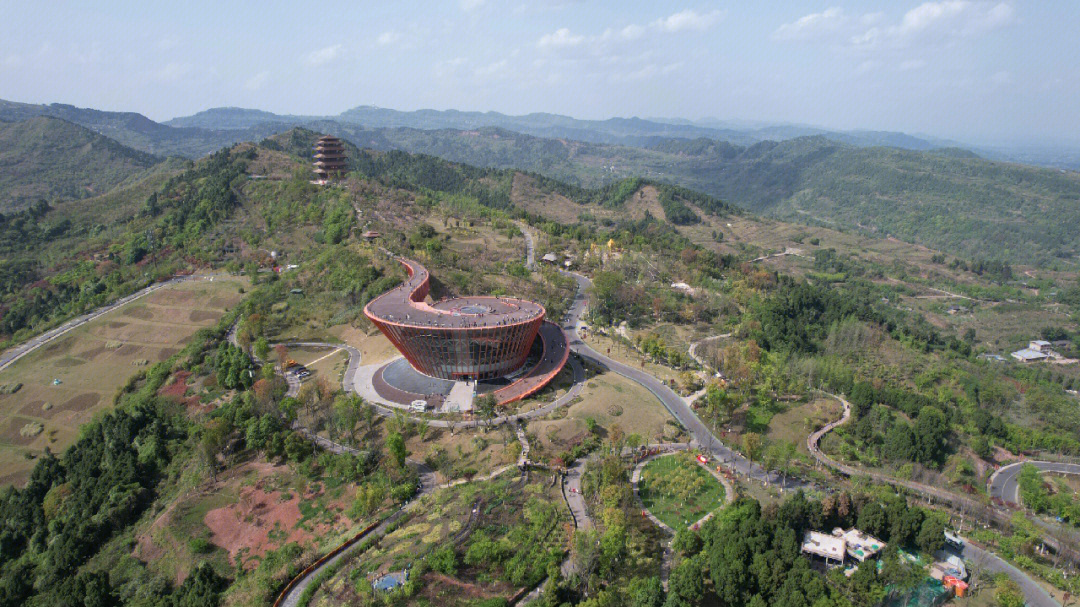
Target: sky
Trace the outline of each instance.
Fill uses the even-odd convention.
[[[362,104],[405,110],[426,108],[495,111],[511,114],[548,112],[593,119],[636,116],[806,124],[838,129],[894,130],[977,143],[1080,142],[1080,1],[808,2],[602,2],[543,0],[446,0],[438,2],[117,2],[75,3],[0,0],[0,99],[139,112],[159,121],[218,106],[238,106],[292,114],[331,115]]]

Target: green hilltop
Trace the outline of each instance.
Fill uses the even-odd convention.
[[[164,159],[129,148],[85,128],[57,118],[36,117],[22,122],[0,124],[0,212],[8,212],[26,207],[38,199],[53,200],[82,199],[102,194],[158,165]]]

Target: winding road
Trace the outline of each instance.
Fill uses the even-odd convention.
[[[918,483],[898,479],[874,472],[857,469],[832,460],[819,449],[820,439],[826,434],[849,420],[851,415],[851,404],[840,395],[828,394],[840,401],[844,408],[841,418],[824,426],[807,437],[807,446],[814,458],[820,463],[846,476],[866,476],[876,481],[904,488],[923,495],[928,495],[955,505],[959,502],[970,507],[977,506],[976,502],[955,495],[947,491]],[[1018,568],[986,549],[974,544],[970,540],[966,540],[963,549],[957,554],[971,563],[992,573],[1003,573],[1007,575],[1020,586],[1029,607],[1056,607],[1060,604],[1035,580]],[[1010,480],[1015,487],[1015,473],[1019,471],[1020,463],[999,470],[999,473],[1015,466],[1015,470],[998,480],[998,486],[1007,487]],[[990,479],[993,485],[998,472]],[[1045,465],[1050,462],[1037,462]]]
[[[689,345],[688,352],[689,356],[703,368],[707,368],[710,366],[702,358],[697,355],[697,350],[698,346],[704,343],[730,337],[732,333],[725,333],[704,338],[696,342],[694,342]]]
[[[721,443],[693,411],[686,401],[666,384],[647,372],[625,365],[594,350],[580,339],[578,331],[582,324],[580,319],[586,306],[586,291],[593,285],[587,277],[573,272],[563,271],[562,273],[575,279],[578,287],[574,300],[568,312],[568,319],[563,328],[570,336],[571,351],[585,359],[625,377],[643,386],[658,398],[668,411],[690,435],[697,446],[740,474],[750,479],[775,484],[786,490],[810,486],[806,481],[792,476],[776,481],[776,471],[768,471]]]
[[[1021,504],[1017,477],[1024,465],[1031,465],[1035,467],[1041,472],[1053,472],[1063,474],[1080,474],[1080,464],[1043,461],[1020,461],[1000,468],[992,474],[988,482],[988,491],[992,497],[1017,504]]]

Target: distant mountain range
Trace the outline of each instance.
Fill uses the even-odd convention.
[[[857,146],[887,146],[918,150],[926,150],[942,147],[961,147],[958,143],[920,138],[902,133],[878,131],[831,131],[819,128],[794,125],[775,125],[747,128],[723,126],[715,121],[700,122],[666,119],[614,118],[603,120],[583,120],[556,114],[538,113],[516,116],[493,112],[470,112],[454,110],[420,110],[407,112],[371,106],[359,106],[335,116],[309,116],[279,115],[264,111],[239,108],[212,108],[191,116],[176,118],[164,124],[175,127],[209,129],[246,129],[271,124],[304,125],[319,121],[332,121],[371,128],[409,128],[427,130],[449,129],[464,130],[493,127],[541,137],[569,139],[587,142],[641,146],[653,144],[662,139],[685,139],[708,138],[744,145],[770,140],[783,140],[806,136],[819,135]]]
[[[359,147],[427,154],[481,167],[522,169],[583,186],[599,186],[632,176],[694,189],[758,213],[897,237],[969,257],[1043,263],[1080,258],[1080,237],[1071,226],[1080,225],[1080,173],[991,161],[953,143],[888,132],[832,132],[799,125],[768,126],[637,118],[591,121],[550,114],[510,116],[493,112],[425,111],[407,112],[364,106],[329,117],[280,115],[258,110],[219,107],[161,124],[135,113],[107,112],[64,105],[36,105],[0,101],[0,120],[22,120],[43,115],[74,123],[135,149],[161,156],[174,155],[196,158],[239,141],[259,141],[298,126],[339,136]],[[73,196],[69,183],[51,193]]]
[[[37,116],[47,116],[78,124],[130,147],[160,156],[183,156],[189,158],[197,158],[237,142],[262,138],[280,130],[276,127],[258,128],[241,131],[173,127],[156,122],[138,113],[101,111],[62,104],[39,105],[0,100],[0,120],[11,121],[21,121]]]

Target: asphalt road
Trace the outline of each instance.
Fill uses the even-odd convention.
[[[578,289],[573,302],[567,313],[567,320],[563,328],[570,336],[571,351],[586,359],[591,359],[612,371],[640,384],[656,396],[678,422],[685,428],[699,448],[709,453],[743,476],[762,482],[768,481],[785,489],[792,489],[808,486],[804,480],[794,477],[779,479],[776,472],[766,470],[720,442],[697,416],[683,398],[661,381],[645,371],[623,364],[594,350],[580,339],[578,331],[587,300],[585,293],[592,285],[588,277],[572,272],[562,272],[577,281]]]
[[[994,554],[965,541],[965,546],[959,554],[967,563],[969,571],[977,567],[994,574],[1003,573],[1007,575],[1020,586],[1023,593],[1028,607],[1059,607],[1059,603],[1036,582],[1025,573]]]
[[[1020,586],[1029,607],[1055,607],[1059,604],[1033,579],[1021,570],[1002,559],[991,552],[965,541],[964,549],[957,554],[969,562],[969,570],[978,567],[992,573],[1003,573],[1007,575]],[[808,436],[807,445],[813,456],[824,464],[850,476],[859,475],[860,471],[832,460],[818,449],[820,440],[826,433],[850,420],[851,410],[850,403],[838,395],[829,395],[840,400],[844,408],[842,417]],[[930,488],[916,483],[902,481],[882,476],[876,480],[902,486],[917,492],[927,493]],[[880,474],[863,472],[873,478]],[[1016,472],[1021,467],[1016,464]],[[1015,476],[1015,470],[1010,475]],[[992,476],[991,483],[995,480]]]
[[[522,232],[526,245],[526,268],[532,271],[536,271],[535,254],[535,242],[531,233],[531,232],[525,224],[519,222],[519,226]]]
[[[1080,474],[1080,464],[1063,463],[1043,461],[1024,461],[1001,467],[991,477],[988,483],[988,491],[992,497],[1008,502],[1020,504],[1019,489],[1017,477],[1024,465],[1029,464],[1045,472],[1056,472],[1064,474]]]

